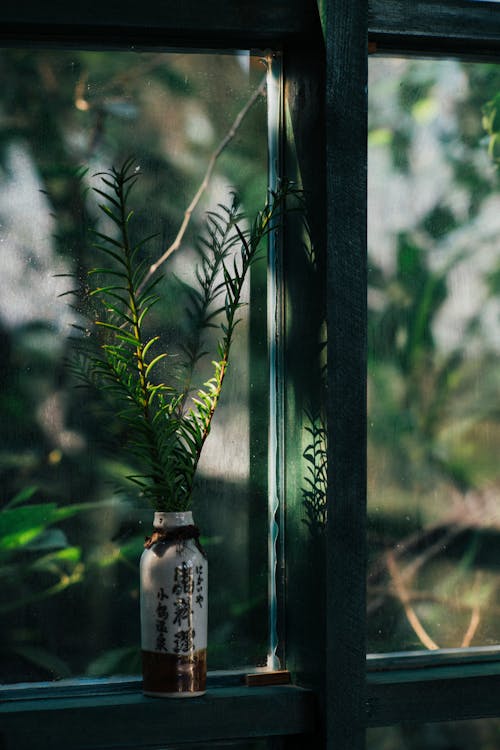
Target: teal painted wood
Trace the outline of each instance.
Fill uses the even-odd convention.
[[[325,50],[319,15],[315,13],[315,34],[312,40],[290,40],[284,47],[284,121],[285,125],[284,174],[303,188],[310,234],[305,233],[301,214],[288,214],[285,228],[283,262],[285,285],[284,291],[285,405],[286,473],[286,585],[285,630],[286,664],[298,683],[313,688],[318,698],[318,711],[315,732],[305,742],[293,735],[286,739],[287,750],[324,748],[327,704],[325,686],[326,648],[326,538],[324,516],[326,502],[325,489],[320,482],[315,485],[315,497],[307,496],[313,457],[317,467],[323,458],[312,450],[312,432],[325,423],[325,408],[326,236],[325,195],[326,191],[325,124],[324,96],[325,84]]]
[[[429,663],[426,667],[413,668],[409,665],[405,668],[403,664],[398,670],[383,670],[375,672],[369,672],[367,676],[368,683],[372,685],[381,685],[406,684],[414,682],[445,681],[455,681],[464,678],[481,678],[488,675],[495,676],[500,676],[500,664],[496,662],[491,663],[481,662],[469,664],[441,664],[438,660],[436,664]],[[500,706],[496,709],[500,714]]]
[[[482,646],[478,647],[443,649],[429,651],[425,650],[379,654],[370,654],[367,658],[367,672],[385,672],[410,670],[417,675],[422,675],[422,670],[432,667],[450,667],[458,670],[462,667],[476,664],[483,665],[493,673],[497,674],[500,667],[500,646]]]
[[[328,340],[328,485],[327,594],[327,747],[339,750],[361,750],[364,746],[365,598],[366,552],[365,516],[366,512],[366,234],[367,48],[367,3],[362,0],[331,0],[326,6],[327,86],[326,91],[327,164]]]
[[[134,749],[145,746],[163,748],[169,743],[266,737],[308,733],[313,730],[315,716],[314,695],[309,691],[292,686],[254,688],[238,687],[210,689],[203,698],[169,700],[144,697],[140,692],[79,696],[11,701],[0,705],[0,745],[3,750],[63,750],[93,750],[97,748]]]
[[[500,716],[500,671],[498,663],[494,665],[484,663],[468,665],[440,666],[412,670],[410,669],[393,672],[378,672],[369,674],[367,678],[366,709],[366,727],[384,726],[404,722],[442,722],[446,721],[496,717]]]
[[[324,46],[319,19],[316,15],[316,35],[310,47],[304,43],[288,43],[284,50],[285,132],[284,155],[284,173],[304,190],[310,238],[304,233],[303,218],[300,214],[288,214],[283,245],[285,381],[284,385],[286,474],[286,603],[283,634],[286,648],[286,664],[299,684],[312,687],[324,698],[326,616],[325,611],[325,533],[321,505],[324,500],[318,487],[318,508],[309,514],[304,495],[311,465],[303,455],[311,444],[311,418],[324,416],[324,388],[322,372],[326,287],[325,195]],[[322,747],[322,726],[318,726],[318,734],[307,747]],[[309,252],[314,245],[314,258]],[[319,724],[324,724],[324,713]]]
[[[228,3],[223,0],[208,0],[201,5],[198,0],[187,0],[181,3],[161,2],[146,0],[140,4],[125,0],[118,5],[110,0],[89,0],[75,8],[62,0],[41,4],[33,0],[20,0],[20,3],[4,3],[0,10],[0,30],[3,38],[42,38],[55,40],[87,39],[112,44],[130,42],[167,45],[176,40],[189,40],[196,44],[204,41],[207,46],[222,44],[237,46],[244,40],[256,44],[266,40],[275,40],[295,34],[303,34],[310,24],[310,4],[305,0],[276,0],[270,3],[263,0]]]
[[[200,10],[198,0],[191,0],[178,4],[148,0],[140,4],[125,0],[118,6],[109,0],[90,0],[76,9],[62,0],[42,4],[32,0],[21,0],[16,3],[4,3],[0,10],[0,24],[3,36],[43,34],[47,38],[59,39],[74,36],[79,28],[80,37],[102,36],[102,27],[106,30],[110,43],[118,42],[122,35],[140,36],[140,30],[148,29],[148,38],[155,37],[157,42],[170,43],[165,37],[166,30],[169,38],[186,38],[225,41],[246,38],[277,40],[293,35],[315,34],[314,5],[306,0],[283,0],[228,3],[223,0],[208,0]],[[465,40],[473,39],[482,44],[489,42],[497,43],[500,37],[498,25],[499,7],[493,2],[462,0],[369,0],[369,34],[393,43],[399,38],[401,45],[411,45],[414,38],[428,44],[434,38]],[[317,0],[322,20],[326,21],[328,1]],[[365,12],[363,3],[353,2],[353,9],[361,8],[361,16]]]
[[[496,647],[478,647],[469,649],[451,649],[370,656],[368,660],[366,715],[367,726],[380,726],[407,721],[445,721],[500,716],[498,694],[500,683],[500,649]]]
[[[432,0],[369,0],[369,32],[372,39],[379,41],[382,47],[410,51],[434,49],[437,53],[449,51],[466,53],[470,51],[496,52],[500,47],[500,6],[493,2],[473,2],[469,0],[447,0],[439,2]]]

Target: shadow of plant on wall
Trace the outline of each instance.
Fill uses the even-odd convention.
[[[327,517],[326,491],[327,485],[327,463],[326,440],[326,429],[322,415],[306,412],[304,429],[308,435],[309,441],[303,453],[303,457],[307,464],[307,469],[302,490],[303,504],[306,516],[303,520],[313,537],[320,535],[325,532]]]
[[[327,434],[325,412],[325,403],[327,374],[326,351],[327,346],[326,333],[326,322],[320,309],[317,327],[319,343],[315,345],[312,341],[312,349],[308,403],[303,412],[303,430],[305,434],[305,447],[303,451],[304,467],[305,471],[302,482],[302,504],[306,515],[302,520],[308,528],[311,535],[316,538],[323,535],[326,529],[327,516]],[[314,280],[313,287],[315,289],[320,272],[318,255],[313,242],[304,204],[303,203],[303,252],[309,274]]]

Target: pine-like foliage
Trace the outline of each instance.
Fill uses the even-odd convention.
[[[138,467],[137,473],[129,477],[158,511],[184,511],[190,504],[195,474],[203,447],[207,438],[227,371],[231,346],[242,301],[242,289],[248,270],[256,258],[263,238],[271,231],[288,195],[295,190],[288,185],[271,196],[271,200],[257,215],[248,230],[242,229],[244,217],[235,198],[230,207],[219,206],[219,211],[208,214],[207,229],[196,274],[196,285],[187,287],[188,310],[195,336],[184,346],[181,374],[170,383],[162,382],[160,364],[169,354],[160,350],[160,336],[145,336],[145,327],[150,311],[160,298],[158,292],[161,276],[149,281],[147,262],[142,249],[152,238],[133,244],[129,235],[133,212],[129,207],[129,199],[138,176],[131,159],[120,168],[101,174],[102,189],[95,189],[101,210],[117,227],[116,236],[94,231],[94,247],[106,258],[105,263],[88,271],[90,282],[86,302],[92,313],[90,337],[78,336],[78,373],[105,394],[108,402],[126,427],[127,440],[124,445]],[[205,334],[210,327],[219,331],[211,377],[200,387],[193,384],[196,364],[205,353]]]

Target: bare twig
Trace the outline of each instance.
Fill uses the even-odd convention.
[[[470,622],[467,630],[463,638],[461,646],[463,648],[469,647],[480,623],[480,607],[477,600],[472,609]],[[474,586],[474,592],[477,593],[481,582],[481,575],[479,571],[476,574]]]
[[[430,545],[419,554],[415,556],[413,560],[405,567],[403,575],[405,580],[413,578],[418,571],[430,560],[440,554],[459,534],[463,533],[464,529],[456,525],[450,527],[445,534],[438,539],[435,543]]]
[[[469,626],[464,636],[461,646],[462,648],[466,648],[470,646],[471,642],[480,623],[480,607],[476,604],[473,609],[471,614],[471,618]]]
[[[175,238],[156,262],[152,264],[137,291],[141,292],[152,276],[158,269],[180,246],[194,211],[207,187],[211,178],[216,162],[222,153],[233,139],[247,114],[265,90],[267,77],[265,74],[260,84],[251,95],[236,117],[231,126],[210,157],[203,179],[184,214],[182,222]],[[153,56],[153,57],[134,70],[134,76],[128,71],[114,77],[101,91],[111,88],[119,83],[129,82],[133,77],[155,68],[163,59],[163,54]],[[80,77],[75,87],[74,97],[75,107],[83,112],[96,107],[100,100],[91,104],[87,99],[85,94],[88,75],[86,70]],[[102,122],[98,122],[97,128],[102,127]]]
[[[438,605],[445,608],[449,611],[461,613],[471,613],[472,605],[463,603],[451,597],[439,596],[433,592],[426,590],[412,590],[408,591],[409,599],[412,603],[419,602],[424,602]],[[368,586],[368,596],[370,599],[367,609],[367,614],[372,614],[383,606],[388,597],[394,597],[400,600],[395,591],[389,589],[384,585]],[[495,606],[488,604],[488,614],[500,617],[500,606]]]
[[[386,556],[387,567],[394,585],[395,590],[402,605],[409,623],[417,636],[424,646],[430,650],[436,650],[440,647],[431,639],[410,603],[411,598],[406,588],[400,572],[397,566],[394,554],[390,550]]]
[[[466,531],[467,527],[445,519],[423,529],[417,531],[399,541],[393,551],[394,556],[398,560],[410,553],[416,548],[429,545],[428,549],[432,550],[431,557],[439,553],[440,549],[450,542],[455,536]],[[368,574],[368,581],[374,582],[384,573],[386,566],[386,554],[384,551],[378,559],[374,561]],[[427,557],[424,562],[428,559],[427,554],[427,548],[425,548],[421,554]],[[431,540],[437,535],[440,535],[436,541],[430,544]],[[417,568],[422,566],[419,561]]]
[[[193,213],[208,185],[218,158],[235,136],[245,117],[254,104],[263,93],[265,89],[266,81],[266,76],[264,76],[260,84],[237,115],[230,128],[211,156],[204,176],[202,181],[185,212],[181,225],[174,240],[166,249],[159,259],[154,263],[150,267],[138,290],[140,293],[151,277],[166,260],[179,248],[190,221]]]

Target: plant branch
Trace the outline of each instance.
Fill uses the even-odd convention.
[[[424,549],[420,554],[416,555],[410,563],[405,567],[403,575],[405,580],[413,578],[420,569],[425,566],[427,562],[441,553],[463,530],[463,529],[456,525],[451,527],[435,542]]]
[[[200,352],[200,331],[208,327],[218,328],[220,333],[212,377],[195,391],[191,408],[184,414],[182,407],[187,396],[186,386],[169,385],[150,375],[169,353],[152,354],[152,350],[160,339],[160,335],[144,338],[144,321],[153,305],[161,298],[153,291],[161,277],[149,283],[141,295],[137,289],[148,272],[146,264],[140,257],[141,248],[151,237],[132,245],[129,236],[129,224],[134,212],[128,209],[128,196],[136,181],[136,171],[130,158],[120,167],[101,174],[104,189],[94,189],[105,202],[98,204],[103,213],[118,226],[119,237],[94,231],[94,247],[104,253],[109,263],[89,270],[89,275],[98,279],[97,284],[87,295],[100,301],[103,310],[93,320],[93,337],[82,339],[80,349],[93,381],[102,388],[112,409],[124,423],[123,446],[139,464],[137,473],[128,476],[152,502],[157,510],[183,510],[189,506],[197,466],[219,399],[227,370],[232,339],[238,322],[238,312],[243,305],[242,292],[249,269],[258,256],[260,243],[275,227],[275,220],[286,207],[286,198],[301,195],[289,182],[271,194],[263,209],[259,211],[248,229],[242,230],[238,223],[245,218],[239,211],[239,202],[235,196],[231,209],[220,205],[220,213],[209,213],[209,228],[201,263],[195,271],[196,285],[187,289],[191,305],[189,316],[197,333],[193,345],[185,347],[188,366],[195,365],[204,352]]]
[[[463,603],[450,597],[436,595],[435,593],[427,590],[412,590],[408,592],[409,599],[412,603],[421,602],[436,604],[451,611],[470,614],[475,605]],[[369,596],[373,597],[367,608],[367,613],[372,614],[378,610],[384,603],[389,595],[400,600],[394,590],[388,591],[386,586],[368,586],[368,592]],[[488,604],[488,614],[493,615],[500,616],[500,606],[495,606]]]
[[[180,246],[191,219],[192,215],[198,204],[210,181],[216,162],[222,153],[235,136],[245,117],[255,103],[265,90],[266,82],[266,76],[264,76],[260,84],[237,115],[230,128],[210,157],[205,174],[197,190],[185,212],[180,227],[174,240],[166,249],[159,259],[151,265],[145,277],[139,287],[138,292],[140,293],[151,277],[160,267]]]
[[[467,648],[470,646],[481,620],[480,613],[480,606],[478,601],[476,601],[472,608],[470,623],[461,643],[461,648]],[[474,586],[475,591],[479,590],[481,579],[481,575],[479,571],[477,571]]]
[[[466,532],[470,528],[466,524],[458,522],[451,518],[449,522],[444,519],[423,529],[419,530],[400,540],[392,550],[395,559],[400,560],[420,547],[424,547],[421,553],[416,555],[412,561],[406,565],[404,574],[405,581],[412,577],[430,560],[441,553],[446,547],[460,535]],[[374,584],[384,575],[386,568],[386,550],[373,563],[368,573],[367,580],[369,584]],[[436,541],[431,541],[437,536]]]
[[[473,638],[480,623],[480,610],[479,605],[476,604],[472,610],[470,623],[468,629],[465,634],[461,646],[463,648],[468,648],[471,644]]]
[[[411,604],[411,598],[407,590],[393,554],[390,550],[386,555],[387,568],[390,574],[397,595],[402,605],[408,621],[418,638],[425,647],[430,650],[436,650],[440,647],[434,642],[425,629],[422,624]]]

